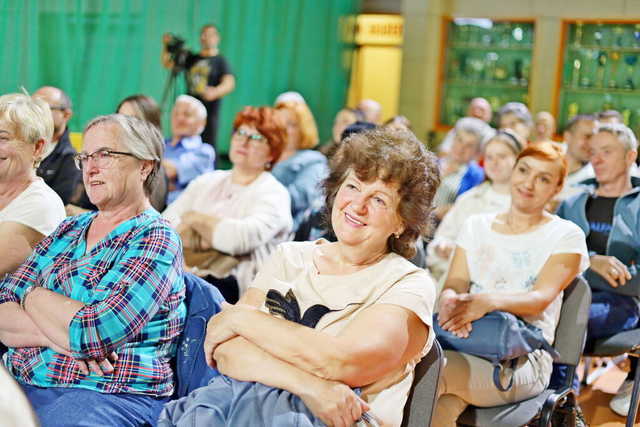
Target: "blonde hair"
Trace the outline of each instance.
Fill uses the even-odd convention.
[[[314,147],[318,144],[319,140],[317,127],[312,113],[306,103],[286,101],[276,103],[276,109],[288,109],[294,113],[298,120],[301,133],[301,138],[298,144],[298,149],[309,149]]]
[[[16,137],[20,141],[35,145],[40,139],[45,141],[42,153],[41,158],[35,160],[37,163],[48,155],[54,148],[52,141],[54,129],[53,119],[49,105],[41,99],[37,98],[33,98],[26,94],[14,93],[0,96],[0,116],[8,121],[15,126]]]

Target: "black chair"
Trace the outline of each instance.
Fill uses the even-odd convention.
[[[470,405],[461,415],[458,420],[458,424],[468,426],[510,427],[536,424],[540,426],[550,426],[553,413],[562,406],[570,406],[575,405],[576,397],[572,385],[576,370],[584,345],[591,301],[591,291],[583,277],[578,277],[565,289],[563,302],[559,321],[556,330],[554,347],[560,355],[559,363],[568,365],[568,372],[566,380],[562,387],[556,390],[548,388],[537,396],[520,402],[493,407],[481,408]]]
[[[437,340],[434,340],[433,344],[429,352],[417,365],[415,369],[413,382],[404,409],[403,419],[401,427],[426,427],[430,426],[436,402],[440,375],[443,364],[443,352]]]

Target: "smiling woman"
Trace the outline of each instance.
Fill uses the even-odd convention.
[[[337,241],[290,242],[279,245],[270,260],[266,261],[238,305],[227,307],[209,320],[205,345],[206,358],[223,374],[185,398],[168,404],[159,421],[159,426],[218,425],[249,425],[260,419],[274,425],[349,426],[362,417],[386,426],[399,426],[413,376],[413,368],[431,347],[433,336],[431,327],[435,290],[431,277],[406,259],[415,253],[415,241],[428,227],[432,199],[440,179],[435,159],[410,132],[378,129],[350,136],[338,148],[331,161],[331,172],[325,184],[326,199]],[[360,387],[360,395],[352,390]]]
[[[34,99],[22,94],[9,94],[0,97],[0,240],[2,244],[0,248],[0,276],[13,271],[25,260],[39,241],[54,230],[65,217],[64,207],[59,196],[36,175],[36,167],[52,148],[53,120],[48,104],[39,99]]]

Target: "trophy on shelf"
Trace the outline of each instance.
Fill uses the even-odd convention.
[[[611,67],[609,77],[608,88],[617,88],[618,86],[617,75],[618,71],[618,67],[621,57],[620,53],[616,51],[612,51],[610,55],[611,63]]]
[[[573,46],[577,48],[581,47],[582,45],[583,31],[583,26],[582,22],[577,22],[576,24],[574,36]]]
[[[625,64],[627,65],[627,73],[625,81],[624,88],[632,90],[635,89],[635,85],[633,79],[634,74],[636,65],[638,61],[638,57],[637,54],[629,54],[624,57]]]

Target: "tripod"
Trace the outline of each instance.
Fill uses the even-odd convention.
[[[174,66],[171,71],[167,78],[163,92],[162,98],[161,99],[160,108],[162,112],[165,112],[165,105],[167,100],[170,93],[172,94],[171,98],[175,100],[176,94],[176,84],[177,76],[180,74],[181,70],[180,68]]]

